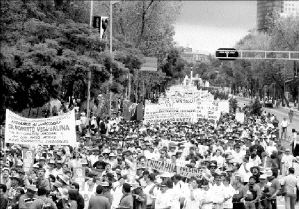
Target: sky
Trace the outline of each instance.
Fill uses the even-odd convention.
[[[179,46],[190,47],[195,50],[208,54],[209,53],[214,54],[216,49],[221,48],[231,48],[243,37],[247,34],[249,30],[255,28],[256,24],[256,1],[243,1],[239,0],[231,1],[183,1],[182,10],[174,26],[175,28],[175,33],[174,40]]]

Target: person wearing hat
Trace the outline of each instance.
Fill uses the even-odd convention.
[[[262,194],[259,185],[257,184],[257,180],[255,176],[251,176],[249,179],[249,183],[245,186],[246,192],[245,199],[244,197],[245,203],[245,207],[248,208],[254,208],[252,209],[258,208],[255,206],[259,206],[259,202]]]
[[[36,186],[34,185],[30,185],[26,187],[27,191],[27,192],[20,197],[19,202],[19,209],[26,209],[31,208],[32,203],[37,199],[37,197],[36,193],[38,190]]]
[[[52,158],[48,163],[47,167],[45,168],[46,170],[45,177],[48,178],[49,178],[50,175],[54,175],[56,178],[55,167],[55,162]]]
[[[57,182],[58,180],[61,184],[62,182],[62,188],[69,188],[70,180],[68,176],[64,174],[61,174],[57,176]]]
[[[117,155],[113,152],[112,151],[109,155],[109,160],[108,158],[107,163],[109,163],[113,169],[117,164]]]
[[[163,181],[160,186],[161,193],[158,195],[157,196],[155,202],[155,209],[169,209],[173,207],[174,207],[173,202],[173,193],[172,191],[173,183],[171,179],[167,179]]]
[[[1,184],[5,184],[7,187],[7,189],[9,189],[11,184],[11,179],[9,177],[10,169],[7,167],[3,167],[1,171],[2,171],[0,177],[0,182]]]
[[[145,209],[146,207],[146,195],[145,195],[141,186],[138,182],[134,182],[136,183],[131,184],[132,190],[133,202],[134,208],[139,209]]]
[[[54,176],[56,176],[60,175],[64,173],[63,171],[62,164],[63,166],[63,161],[61,160],[57,160],[56,163],[56,167],[53,172],[54,172]]]
[[[112,203],[113,197],[111,193],[111,191],[112,183],[107,181],[104,181],[99,184],[100,185],[103,187],[103,191],[102,195],[108,199],[109,201],[110,206]]]

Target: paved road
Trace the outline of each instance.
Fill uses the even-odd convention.
[[[277,109],[273,108],[264,108],[264,110],[272,114],[274,114],[276,115],[278,120],[282,122],[283,118],[287,118],[288,120],[288,110],[284,108],[281,107]],[[294,112],[294,115],[292,123],[289,125],[288,132],[288,136],[291,136],[291,130],[294,129],[298,130],[299,132],[299,112],[297,111],[298,112]],[[238,103],[239,106],[242,107],[245,105],[249,104],[250,100],[250,99],[247,98],[237,97]],[[285,209],[284,198],[282,197],[278,197],[277,202],[277,209]],[[282,143],[286,146],[290,144],[291,143],[286,141],[285,143]],[[297,209],[299,209],[299,204],[297,203],[295,207]]]
[[[264,110],[272,114],[275,114],[280,122],[284,119],[282,118],[286,118],[289,120],[288,114],[288,110],[284,108],[280,107],[278,109],[274,108],[264,108]],[[295,130],[299,131],[299,113],[298,111],[294,111],[294,115],[292,123],[291,122],[288,128],[288,136],[291,136],[291,133],[292,129],[297,129]],[[237,96],[238,104],[241,108],[242,107],[245,105],[249,104],[250,100],[251,99],[238,97]]]

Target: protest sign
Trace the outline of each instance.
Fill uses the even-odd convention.
[[[137,162],[136,168],[143,168],[141,167],[149,168],[157,170],[161,172],[166,172],[174,174],[175,173],[179,174],[184,177],[190,178],[190,177],[194,176],[196,177],[200,175],[200,169],[196,168],[191,168],[187,167],[177,166],[175,164],[166,162],[153,160],[148,159],[143,162]]]
[[[26,173],[27,173],[31,170],[34,163],[34,161],[35,155],[34,150],[27,149],[23,149],[22,152],[23,164],[23,168]]]
[[[227,100],[219,101],[214,100],[214,96],[207,91],[203,91],[199,90],[194,86],[187,86],[177,85],[171,87],[166,91],[165,96],[161,96],[158,100],[158,104],[152,104],[147,102],[145,105],[144,118],[144,123],[150,123],[173,122],[183,122],[194,123],[203,118],[214,121],[218,121],[222,112],[229,112],[229,104]]]
[[[84,190],[85,182],[85,168],[83,167],[76,167],[74,168],[73,169],[73,180],[79,184],[81,189]]]
[[[22,117],[14,113],[9,110],[6,110],[5,138],[6,143],[22,144],[31,145],[75,145],[76,141],[75,119],[75,115],[74,110],[71,111],[62,115],[48,118],[28,118]]]
[[[236,120],[237,121],[241,123],[244,123],[245,117],[244,113],[240,112],[236,112],[235,118]]]

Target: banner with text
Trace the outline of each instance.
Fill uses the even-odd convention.
[[[56,116],[48,118],[28,118],[22,117],[14,113],[9,110],[6,110],[5,136],[5,142],[8,143],[20,144],[33,145],[75,145],[76,141],[75,119],[75,115],[74,110],[59,116]]]
[[[195,86],[184,86],[178,85],[176,86],[172,86],[167,92],[166,90],[165,96],[160,97],[157,104],[146,102],[144,112],[144,124],[150,123],[173,122],[189,122],[194,123],[201,119],[206,119],[214,121],[218,121],[222,112],[227,113],[229,112],[229,104],[228,100],[215,100],[213,95],[207,91],[198,90]]]
[[[147,160],[143,162],[139,162],[138,160],[136,168],[143,168],[141,167],[149,168],[157,170],[161,172],[167,172],[172,174],[176,173],[181,175],[181,176],[189,178],[193,176],[196,177],[200,176],[200,169],[196,168],[192,168],[186,167],[176,166],[175,164],[166,162],[153,160],[147,159]]]

